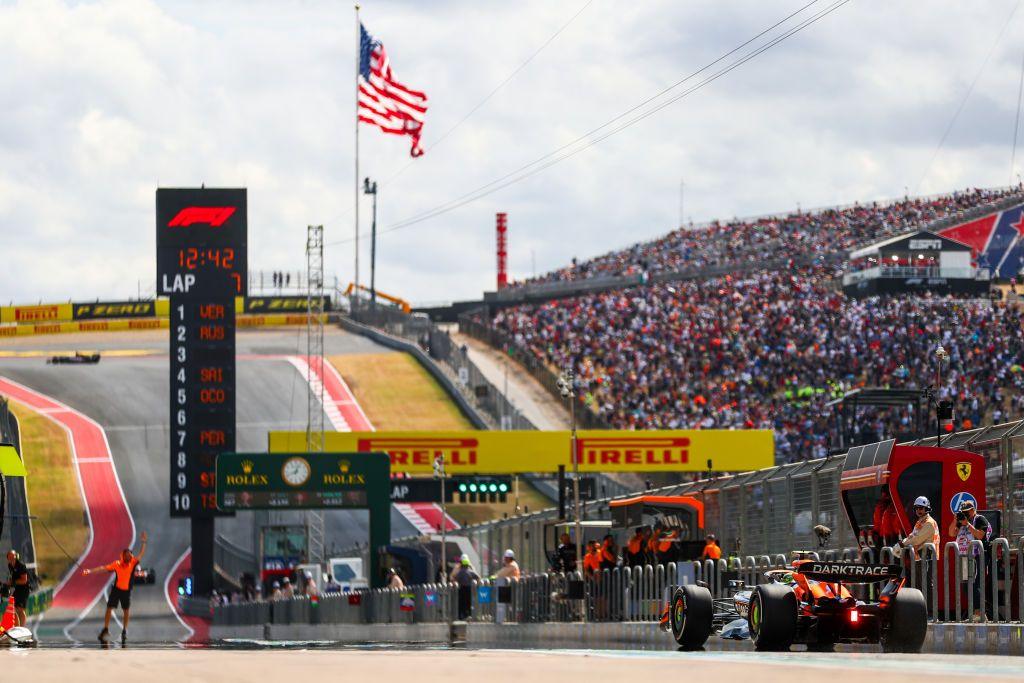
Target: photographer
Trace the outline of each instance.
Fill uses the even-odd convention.
[[[985,517],[977,513],[973,500],[966,500],[960,503],[960,508],[948,529],[949,536],[955,536],[960,557],[968,557],[972,550],[972,540],[981,540],[986,549],[992,532],[991,525]],[[964,578],[970,583],[974,601],[974,611],[971,621],[976,622],[984,621],[980,610],[982,580],[985,574],[985,549],[980,551],[975,547],[973,551],[975,563],[971,576]]]

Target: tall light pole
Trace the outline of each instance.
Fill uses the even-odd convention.
[[[941,446],[942,426],[942,419],[941,414],[945,408],[941,399],[942,381],[942,363],[949,360],[949,355],[940,343],[935,352],[937,361],[936,374],[936,384],[938,395],[936,399],[936,416],[937,434],[936,447]]]
[[[576,401],[576,396],[573,371],[570,367],[564,371],[556,382],[562,397],[569,399],[571,414],[571,457],[573,472],[573,487],[575,530],[575,544],[577,568],[581,567],[583,562],[581,512],[579,490],[579,471],[575,405]],[[583,619],[586,620],[585,609]]]
[[[441,583],[446,584],[448,575],[446,557],[446,525],[447,518],[445,496],[445,481],[446,475],[444,455],[439,453],[434,460],[434,477],[440,480],[441,490],[441,507],[442,511],[441,530],[442,541],[441,544]]]
[[[372,183],[368,177],[364,179],[364,194],[372,195],[373,199],[372,206],[371,250],[371,266],[370,283],[371,307],[375,308],[376,304],[375,275],[376,232],[377,202],[377,184],[374,180]]]

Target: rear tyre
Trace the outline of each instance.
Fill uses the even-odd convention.
[[[921,651],[927,633],[928,619],[926,602],[921,590],[905,587],[898,591],[893,599],[888,627],[883,633],[882,642],[884,652],[917,653]]]
[[[792,589],[782,584],[770,583],[757,586],[751,596],[748,620],[750,627],[751,637],[758,651],[784,651],[789,649],[795,639],[797,626],[797,599]]]
[[[714,603],[710,592],[707,588],[693,585],[682,585],[676,591],[670,606],[669,621],[674,639],[681,648],[689,650],[702,648],[709,637],[713,628]]]

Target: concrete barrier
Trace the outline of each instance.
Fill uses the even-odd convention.
[[[457,622],[451,626],[442,623],[422,624],[309,624],[249,626],[212,626],[211,638],[215,640],[240,639],[276,641],[329,641],[341,643],[458,644],[482,648],[601,649],[652,651],[672,651],[677,649],[674,640],[651,622],[505,624]],[[937,624],[931,624],[922,652],[938,654],[983,654],[1024,656],[1024,624]],[[712,636],[707,645],[709,651],[753,651],[752,642],[727,640]]]
[[[214,640],[308,641],[326,641],[355,644],[375,643],[428,644],[448,644],[453,641],[449,624],[435,623],[431,624],[301,624],[284,625],[280,624],[266,624],[262,626],[211,626],[210,637]]]

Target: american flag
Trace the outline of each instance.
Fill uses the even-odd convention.
[[[417,157],[423,154],[420,139],[426,110],[427,96],[422,92],[413,90],[396,81],[383,44],[368,33],[360,22],[360,58],[358,92],[358,120],[378,127],[385,133],[412,136],[411,156]]]

